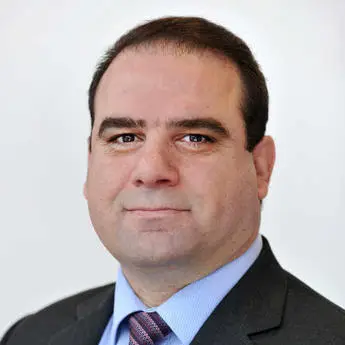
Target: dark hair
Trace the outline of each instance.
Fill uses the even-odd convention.
[[[246,132],[247,145],[246,149],[251,152],[264,136],[268,119],[268,92],[264,75],[249,48],[244,41],[225,28],[200,17],[165,17],[147,22],[132,29],[122,36],[109,48],[100,62],[93,76],[89,91],[89,109],[91,117],[91,127],[93,127],[95,118],[94,105],[95,96],[99,82],[111,63],[124,49],[162,43],[171,43],[177,46],[194,51],[209,51],[227,58],[237,67],[243,84],[243,96],[241,102],[241,108],[243,115]],[[89,139],[89,148],[91,151],[91,139]]]

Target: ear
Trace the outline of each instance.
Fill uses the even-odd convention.
[[[87,182],[85,182],[83,186],[83,194],[86,200],[88,200],[87,186]]]
[[[253,151],[253,155],[254,163],[256,170],[257,180],[258,196],[259,200],[263,200],[267,196],[269,184],[275,162],[276,153],[275,152],[275,145],[272,136],[264,136],[260,142],[256,146]]]
[[[88,194],[87,181],[88,177],[87,176],[85,183],[84,181],[83,190],[83,194],[86,200],[88,200]],[[90,163],[91,153],[91,147],[90,143],[91,141],[91,137],[89,137],[88,140],[88,156],[87,161],[88,159],[88,164],[87,164],[89,168]]]

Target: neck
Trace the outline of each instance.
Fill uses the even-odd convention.
[[[172,264],[163,267],[158,265],[146,267],[121,264],[124,275],[135,293],[146,306],[151,307],[156,307],[160,305],[186,286],[206,276],[226,264],[237,258],[247,251],[257,236],[256,232],[242,243],[237,249],[232,251],[227,248],[228,255],[224,258],[224,251],[220,250],[207,262],[202,262],[198,265],[191,265],[189,260],[185,260],[190,264],[185,266]],[[203,257],[211,257],[203,253]]]
[[[148,307],[156,307],[160,305],[170,298],[173,295],[191,283],[200,278],[195,275],[191,275],[191,272],[187,273],[183,273],[181,269],[176,267],[171,267],[167,268],[168,274],[165,274],[165,270],[161,268],[147,268],[143,269],[141,266],[139,269],[122,265],[122,270],[124,275],[135,293],[144,304]]]

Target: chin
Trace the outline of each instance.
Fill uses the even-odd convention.
[[[159,250],[151,252],[141,250],[135,251],[135,256],[131,256],[125,255],[119,257],[118,260],[121,263],[130,265],[142,268],[154,268],[167,267],[171,266],[171,268],[177,267],[184,266],[190,261],[190,254],[179,252],[174,251],[174,252],[169,251]]]

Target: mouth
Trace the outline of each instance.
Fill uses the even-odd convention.
[[[165,208],[143,208],[125,209],[126,212],[130,214],[141,216],[157,216],[172,215],[179,214],[183,212],[187,212],[190,210],[182,209],[169,208],[163,207]]]

